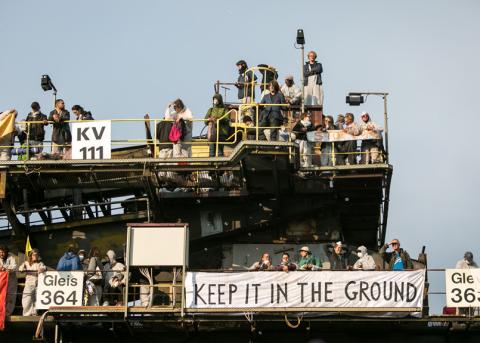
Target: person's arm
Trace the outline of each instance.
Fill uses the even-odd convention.
[[[409,255],[405,250],[404,253],[406,265],[407,270],[408,269],[412,269],[413,270],[414,268],[413,263]]]
[[[212,108],[209,108],[204,118],[205,125],[208,125],[209,121],[210,123],[210,118],[212,110]]]
[[[384,244],[379,251],[379,253],[382,257],[385,260],[387,256],[386,250],[388,249],[389,244]]]
[[[38,273],[42,273],[46,271],[47,269],[44,263],[42,262],[37,263],[39,264],[38,267]]]
[[[16,272],[17,270],[17,264],[15,258],[12,256],[10,256],[8,257],[9,261],[9,268],[8,268],[10,272]]]
[[[24,262],[19,266],[18,271],[20,272],[24,272],[26,268],[26,262]]]
[[[67,120],[70,120],[70,115],[69,111],[64,110],[61,114],[59,118],[60,118],[60,122]]]

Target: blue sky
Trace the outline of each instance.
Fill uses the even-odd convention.
[[[235,61],[244,59],[251,64],[267,63],[278,67],[281,77],[291,73],[299,80],[300,62],[299,51],[293,47],[297,27],[303,28],[306,36],[306,49],[316,50],[324,67],[325,113],[334,115],[353,110],[355,114],[368,110],[376,121],[381,121],[383,111],[381,99],[372,97],[361,108],[349,108],[345,103],[345,94],[351,91],[389,91],[391,162],[394,168],[387,239],[398,237],[413,257],[426,245],[430,267],[451,267],[469,249],[480,259],[479,240],[478,182],[479,155],[474,144],[479,125],[477,95],[480,77],[479,14],[480,2],[474,0],[446,1],[441,0],[367,1],[172,1],[35,1],[17,0],[0,2],[0,76],[0,108],[16,107],[24,117],[32,101],[39,100],[45,113],[50,110],[51,94],[44,93],[39,86],[40,75],[49,73],[68,107],[77,103],[92,111],[96,119],[139,118],[146,113],[161,114],[169,101],[181,97],[196,116],[201,117],[209,107],[215,80],[232,81],[236,78]],[[114,135],[142,138],[143,130],[125,125],[114,130]],[[444,286],[438,276],[434,285],[437,291]],[[227,98],[232,99],[235,95],[232,90]]]

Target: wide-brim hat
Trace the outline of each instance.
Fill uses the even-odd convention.
[[[303,246],[300,250],[300,251],[304,251],[308,253],[310,253],[310,250],[308,246]]]

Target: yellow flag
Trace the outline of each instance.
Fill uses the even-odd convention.
[[[15,117],[16,111],[14,110],[10,110],[2,113],[1,112],[0,119],[0,138],[5,136],[15,131]]]
[[[29,238],[29,236],[27,236],[27,238],[25,250],[25,254],[28,258],[28,254],[32,249]]]

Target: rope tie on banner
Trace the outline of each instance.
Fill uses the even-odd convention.
[[[244,315],[247,320],[249,323],[251,327],[251,332],[254,332],[256,330],[255,325],[253,318],[253,312],[244,312]]]
[[[35,339],[43,339],[43,329],[44,321],[47,315],[48,315],[48,311],[44,312],[46,313],[43,313],[39,320],[35,333]]]
[[[285,313],[284,318],[285,318],[285,322],[289,328],[295,329],[299,327],[303,319],[303,313],[301,316],[297,315],[297,323],[295,325],[293,324],[288,320],[287,313]]]

